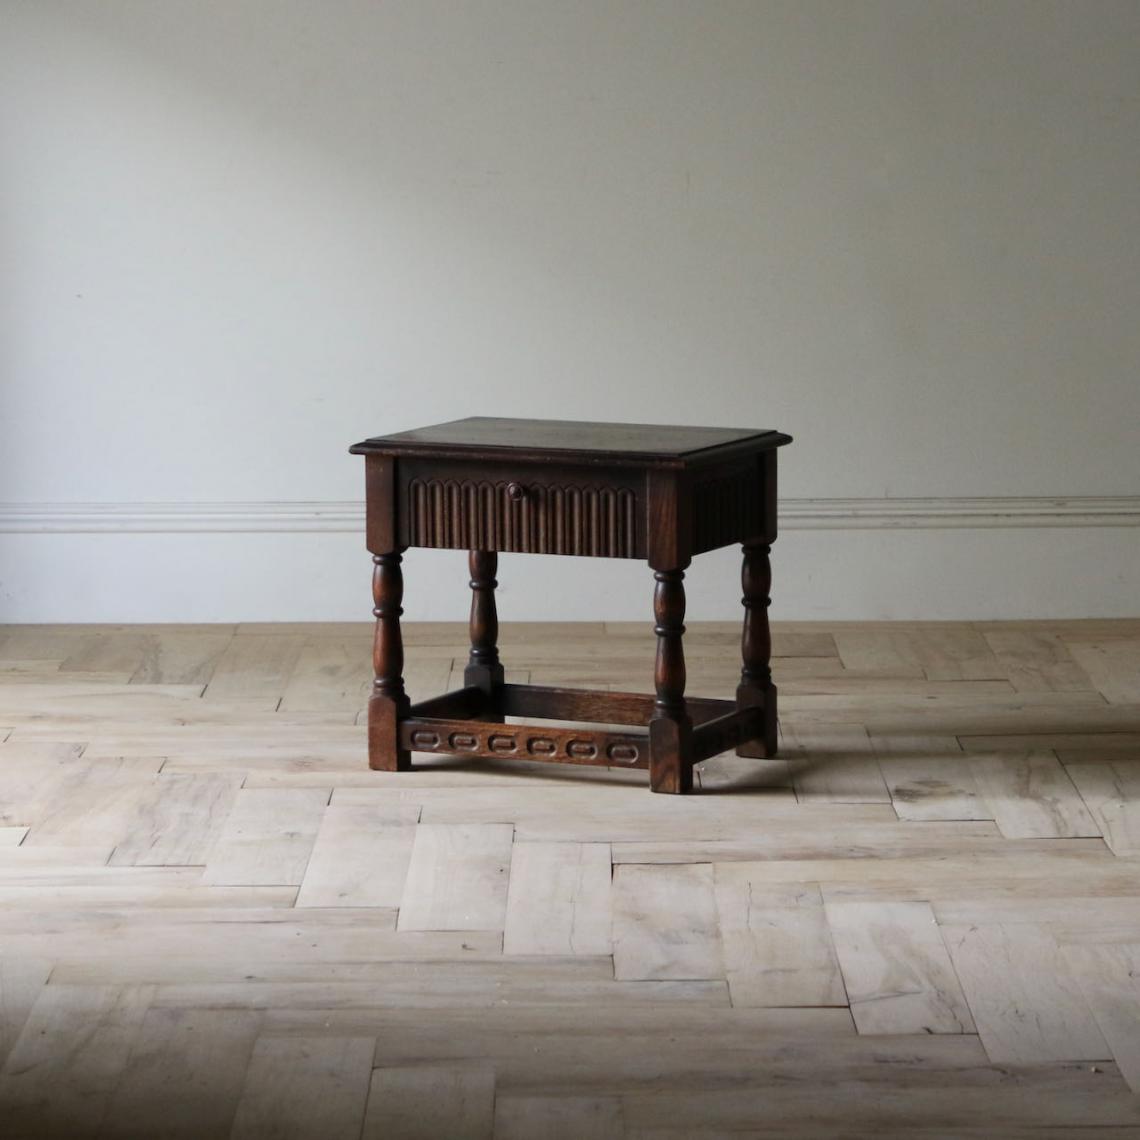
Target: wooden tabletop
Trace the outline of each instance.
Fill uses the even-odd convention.
[[[791,443],[791,437],[773,430],[682,425],[634,424],[484,417],[472,417],[361,441],[349,449],[354,454],[416,455],[428,453],[438,456],[468,457],[483,454],[538,452],[591,458],[676,462],[713,449],[754,442],[758,451]]]

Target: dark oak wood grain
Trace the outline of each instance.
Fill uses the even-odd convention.
[[[654,679],[656,694],[653,715],[649,725],[651,746],[650,783],[654,792],[683,793],[691,790],[693,757],[691,749],[692,723],[685,701],[686,671],[683,648],[684,620],[686,603],[683,583],[684,569],[655,571],[654,611],[657,642]]]
[[[646,725],[654,714],[656,696],[650,694],[563,688],[546,686],[506,684],[503,689],[499,711],[510,716],[576,720],[581,722]],[[733,701],[707,698],[686,698],[686,707],[694,722],[703,722],[726,714],[735,708]]]
[[[366,461],[367,545],[374,558],[375,680],[369,706],[369,754],[372,767],[399,770],[410,766],[410,751],[452,751],[490,758],[503,755],[558,762],[648,767],[653,791],[681,794],[692,790],[694,762],[735,746],[741,755],[774,756],[777,740],[776,688],[771,681],[767,608],[770,600],[770,549],[776,534],[776,454],[791,438],[773,430],[475,417],[365,440],[349,449]],[[657,645],[653,696],[506,685],[498,650],[497,571],[498,551],[644,559],[655,572],[654,611]],[[401,554],[409,547],[468,550],[471,591],[470,648],[462,690],[410,707],[403,685]],[[684,573],[694,554],[738,543],[744,547],[742,673],[734,702],[685,699]],[[648,726],[642,735],[503,723],[507,716]]]
[[[503,684],[504,674],[497,647],[498,621],[495,595],[498,554],[488,550],[472,550],[469,554],[470,587],[472,591],[472,599],[469,624],[470,642],[469,658],[464,675],[465,685],[479,687],[490,693]]]
[[[400,745],[406,749],[431,753],[437,752],[491,759],[515,759],[597,766],[643,768],[650,765],[647,733],[618,733],[584,726],[573,728],[533,725],[520,725],[472,719],[445,719],[410,716],[400,721]]]
[[[373,590],[375,625],[373,652],[374,683],[369,702],[369,751],[371,768],[385,770],[405,770],[410,767],[410,754],[397,744],[399,718],[407,713],[410,703],[405,691],[403,677],[404,653],[400,623],[402,613],[403,581],[401,566],[402,553],[396,552],[374,556]]]
[[[413,455],[425,454],[435,458],[467,458],[497,454],[511,459],[524,452],[539,452],[548,457],[570,456],[575,462],[592,458],[632,465],[683,460],[704,451],[741,443],[775,447],[791,441],[790,437],[772,430],[691,426],[631,424],[484,417],[473,417],[360,441],[349,449],[355,454]]]

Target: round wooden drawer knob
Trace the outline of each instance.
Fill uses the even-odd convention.
[[[511,482],[507,488],[507,495],[510,500],[516,502],[520,501],[526,497],[526,489],[523,485],[516,482]]]

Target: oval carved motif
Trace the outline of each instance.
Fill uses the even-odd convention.
[[[567,746],[567,755],[577,758],[593,758],[597,756],[598,752],[597,746],[593,741],[587,740],[571,740]]]
[[[440,744],[440,739],[437,733],[423,730],[416,730],[411,735],[411,744],[414,749],[419,749],[423,750],[436,748]]]
[[[474,750],[478,745],[478,739],[475,735],[464,732],[457,732],[451,734],[449,738],[449,745],[453,748],[467,751]]]
[[[497,753],[512,753],[516,751],[518,746],[516,738],[514,736],[503,734],[493,734],[489,739],[488,744],[491,751]]]
[[[607,750],[607,755],[609,759],[619,763],[631,763],[637,761],[638,757],[638,748],[634,745],[626,743],[617,743],[609,746]]]
[[[527,745],[528,751],[533,755],[538,755],[547,756],[554,755],[557,750],[557,745],[553,739],[542,737],[533,737],[528,740]]]

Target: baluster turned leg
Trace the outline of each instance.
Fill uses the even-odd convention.
[[[407,714],[410,704],[403,682],[404,653],[400,623],[403,593],[402,551],[398,551],[374,556],[373,588],[375,627],[373,650],[374,681],[368,709],[369,747],[369,765],[374,770],[403,771],[411,768],[410,752],[399,747],[398,735],[399,717]]]
[[[692,791],[692,765],[690,756],[692,725],[685,703],[686,673],[683,646],[685,604],[684,569],[655,571],[654,611],[657,642],[655,673],[656,700],[653,715],[649,725],[650,749],[650,783],[652,791],[667,793],[686,793]]]
[[[744,617],[742,640],[742,674],[736,697],[737,708],[760,706],[764,709],[763,738],[739,746],[736,751],[741,756],[757,758],[774,757],[777,751],[777,691],[771,680],[771,641],[768,616],[771,583],[770,546],[765,544],[746,544],[743,548],[742,578]]]
[[[469,629],[471,645],[469,659],[464,674],[464,685],[478,687],[492,695],[503,685],[504,673],[497,648],[498,620],[495,597],[497,562],[497,552],[473,550],[469,552],[470,585],[472,594]]]

